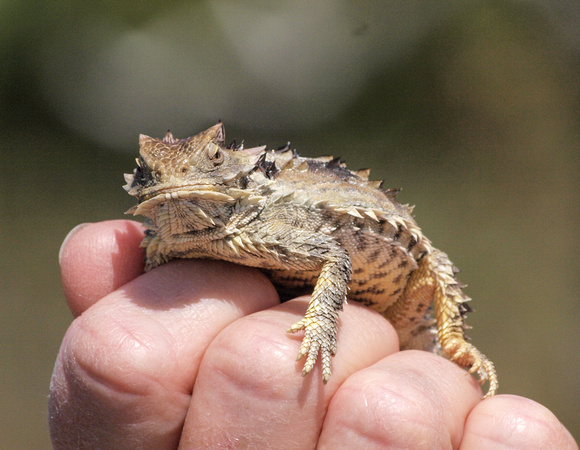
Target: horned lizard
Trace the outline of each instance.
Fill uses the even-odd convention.
[[[162,140],[140,135],[140,157],[133,174],[126,174],[126,189],[139,203],[126,213],[145,216],[148,230],[142,244],[146,254],[146,271],[176,258],[213,258],[263,269],[279,289],[288,294],[301,292],[306,288],[314,289],[304,318],[290,327],[289,332],[305,331],[298,358],[306,357],[302,375],[311,371],[320,353],[323,382],[331,376],[331,358],[337,351],[337,320],[345,298],[362,302],[386,317],[398,331],[401,349],[420,349],[443,354],[472,373],[477,372],[481,383],[489,381],[487,396],[495,395],[498,385],[494,364],[466,339],[465,314],[470,311],[468,300],[455,276],[457,271],[446,254],[432,246],[411,216],[413,209],[394,200],[398,190],[381,188],[382,183],[368,180],[369,170],[350,171],[337,157],[302,158],[289,146],[269,151],[265,146],[245,149],[234,142],[226,147],[224,127],[221,122],[195,136],[176,140],[169,131]]]

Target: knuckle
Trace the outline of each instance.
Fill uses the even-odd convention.
[[[278,390],[281,383],[287,383],[287,377],[291,376],[295,377],[297,342],[293,339],[289,339],[287,334],[281,333],[279,324],[275,324],[268,321],[259,319],[255,316],[249,316],[235,322],[220,333],[207,349],[200,368],[199,377],[206,377],[212,379],[220,378],[225,383],[236,389],[258,392],[262,395],[273,395]]]
[[[354,385],[347,380],[334,397],[331,406],[332,410],[329,416],[336,422],[336,426],[345,430],[361,439],[386,447],[405,448],[420,448],[427,445],[432,448],[443,448],[450,447],[450,437],[440,419],[433,411],[432,405],[418,393],[394,389],[378,380]]]

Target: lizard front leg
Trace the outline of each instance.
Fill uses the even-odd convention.
[[[315,365],[318,354],[320,353],[322,365],[322,379],[325,384],[331,376],[331,369],[330,358],[335,355],[337,348],[337,323],[338,315],[346,298],[348,284],[351,274],[351,261],[346,251],[341,248],[336,248],[331,255],[326,257],[316,284],[304,318],[289,328],[288,332],[294,333],[300,330],[306,331],[298,354],[297,361],[307,355],[307,358],[302,372],[303,376],[309,373]]]

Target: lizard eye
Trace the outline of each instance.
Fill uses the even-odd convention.
[[[217,166],[223,163],[224,159],[224,155],[222,151],[220,151],[220,148],[216,146],[212,149],[210,149],[208,155],[210,159],[214,166]]]

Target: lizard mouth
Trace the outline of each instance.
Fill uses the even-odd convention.
[[[157,199],[169,200],[173,199],[174,200],[186,198],[189,199],[201,199],[225,202],[235,201],[236,197],[216,190],[214,186],[202,184],[194,184],[192,185],[186,185],[177,187],[165,188],[152,191],[140,196],[139,201],[141,204],[145,202]]]
[[[258,202],[263,197],[250,195],[242,189],[235,188],[231,188],[225,193],[216,190],[214,185],[195,184],[176,187],[166,188],[155,190],[139,196],[139,203],[135,205],[125,212],[126,214],[141,215],[148,216],[148,213],[162,203],[176,201],[188,201],[203,200],[216,203],[221,203],[232,204],[244,197],[244,202],[251,203]]]
[[[141,159],[138,163],[138,167],[133,174],[124,174],[126,183],[123,187],[129,194],[137,198],[140,203],[159,197],[175,196],[176,192],[180,196],[187,194],[191,199],[197,196],[206,198],[213,193],[216,199],[225,195],[221,193],[214,180],[196,180],[196,182],[190,184],[168,183],[171,186],[160,186],[154,182],[154,178],[148,165]],[[228,196],[222,198],[226,201]]]
[[[166,200],[184,198],[194,199],[195,198],[201,198],[218,201],[230,201],[236,199],[230,195],[223,193],[216,189],[214,185],[200,183],[198,184],[183,185],[174,187],[169,187],[158,189],[151,189],[145,192],[142,191],[138,198],[140,204],[157,198],[162,198]]]
[[[214,202],[231,203],[236,202],[236,197],[213,190],[209,187],[197,185],[198,186],[183,186],[176,188],[167,188],[151,192],[139,197],[139,203],[128,210],[125,214],[142,215],[147,216],[147,213],[160,204],[170,201],[187,200],[197,200],[201,199]]]

